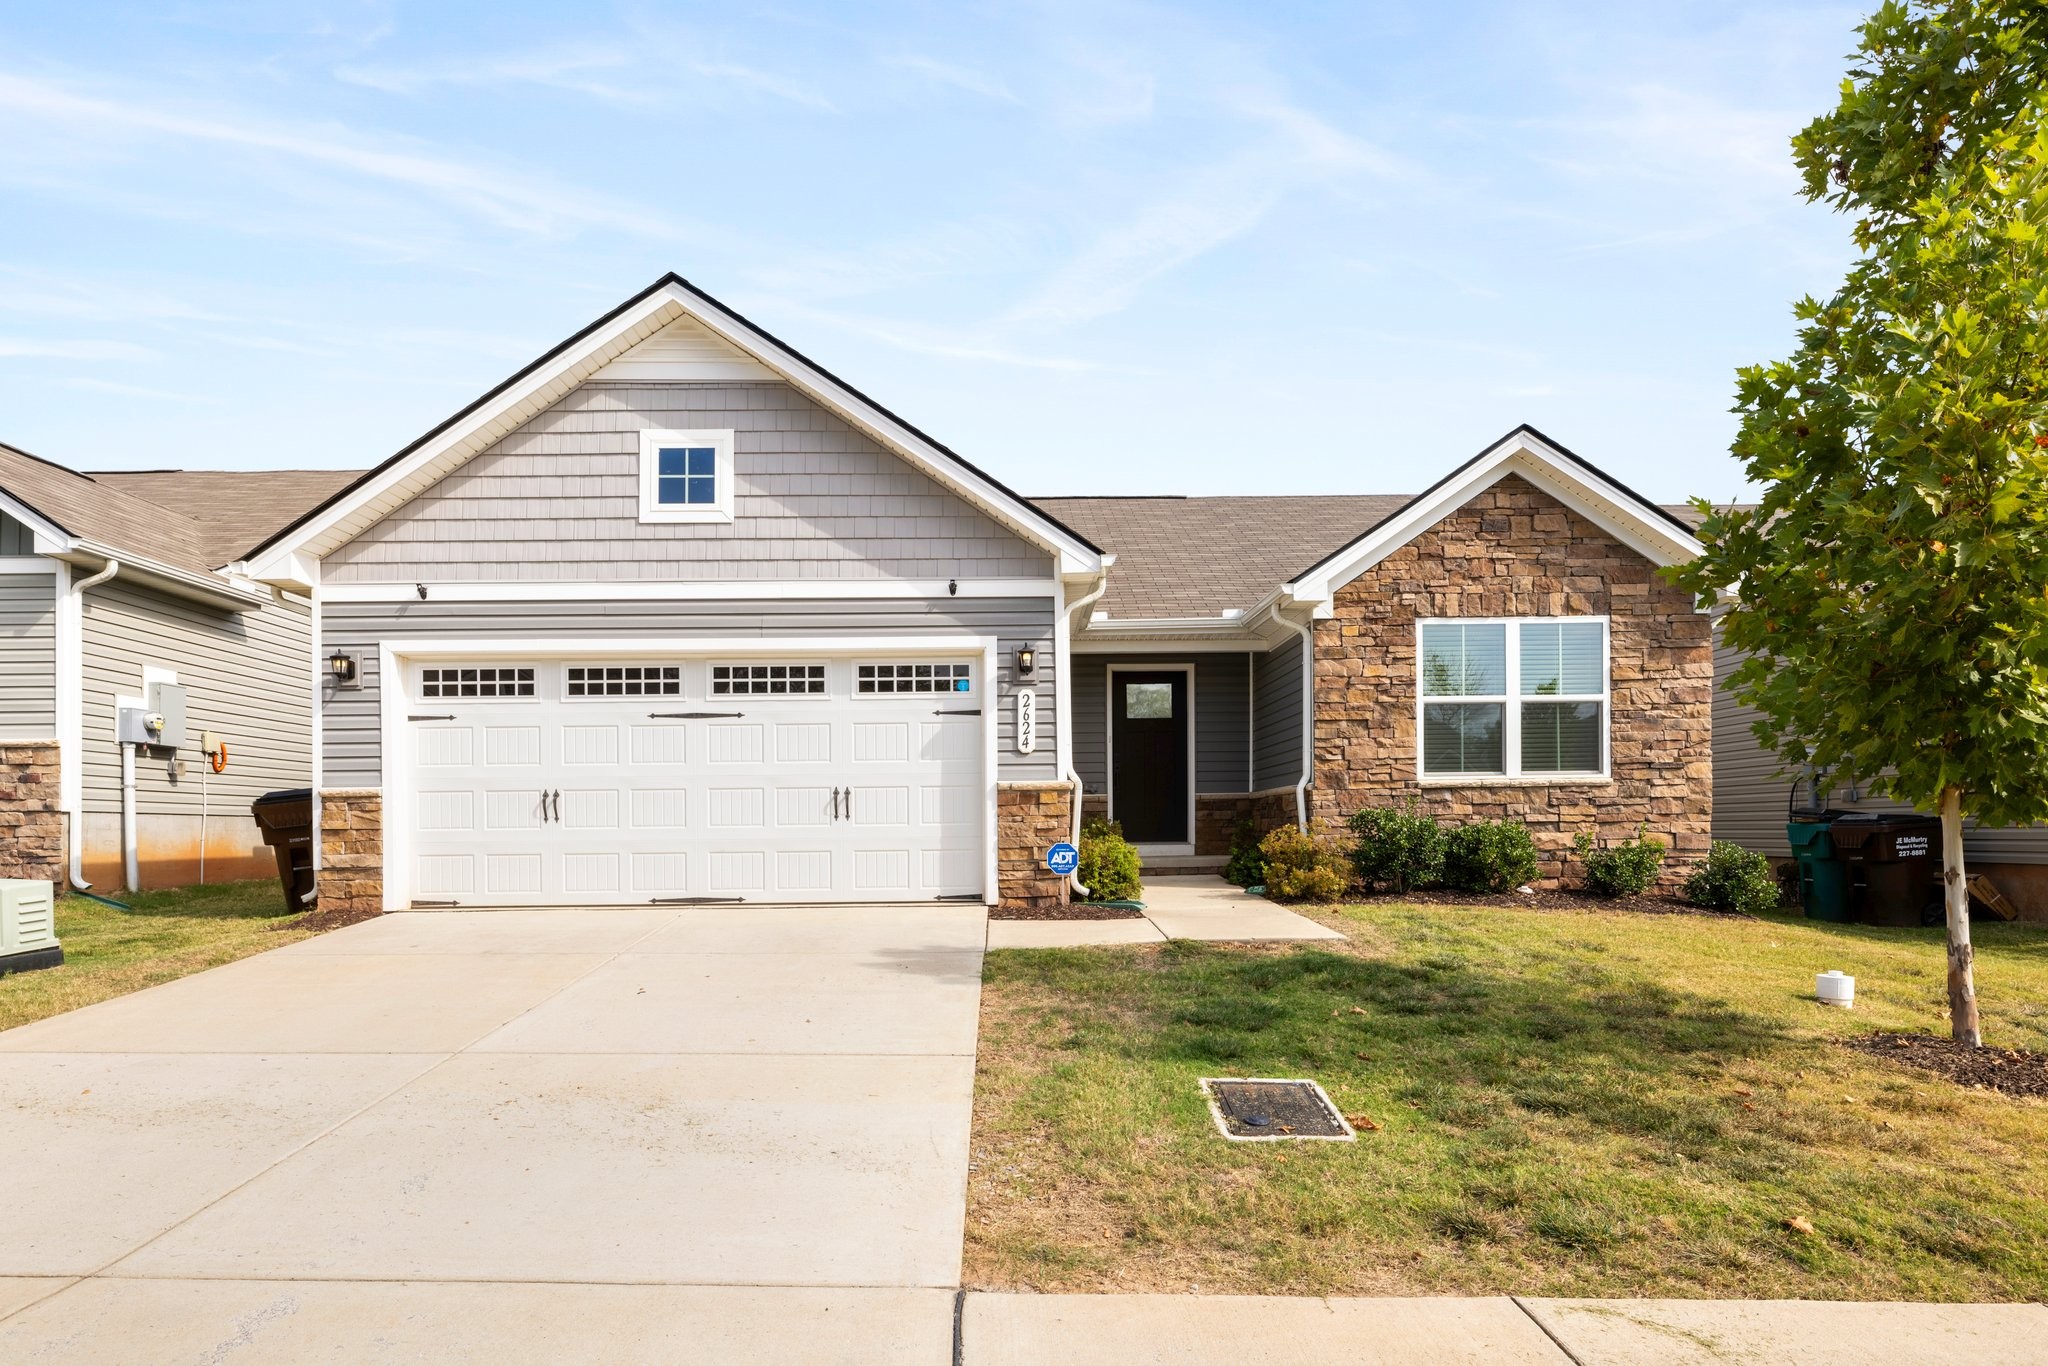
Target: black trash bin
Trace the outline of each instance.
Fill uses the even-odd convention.
[[[267,793],[252,802],[252,813],[266,844],[273,848],[287,907],[293,911],[303,910],[310,903],[315,887],[313,859],[312,790],[308,788],[280,790]]]
[[[1836,818],[1829,829],[1836,851],[1850,863],[1855,918],[1863,923],[1885,926],[1919,926],[1925,923],[1928,910],[1940,904],[1939,882],[1941,831],[1940,819],[1910,812],[1893,813],[1853,813]]]

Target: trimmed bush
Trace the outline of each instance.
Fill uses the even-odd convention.
[[[1384,888],[1398,893],[1433,885],[1442,880],[1447,834],[1434,818],[1420,812],[1412,801],[1404,808],[1367,808],[1353,813],[1347,825],[1355,838],[1352,858],[1357,877],[1370,888]]]
[[[1094,817],[1083,824],[1076,877],[1089,893],[1087,900],[1095,902],[1136,900],[1141,892],[1141,861],[1137,850],[1124,837],[1121,824]]]
[[[1263,885],[1266,876],[1265,861],[1260,852],[1260,839],[1255,825],[1250,819],[1239,821],[1234,830],[1228,861],[1223,875],[1226,880],[1241,887]]]
[[[1642,895],[1655,881],[1665,856],[1666,847],[1661,841],[1647,837],[1647,821],[1641,823],[1629,839],[1603,849],[1597,847],[1592,832],[1581,831],[1575,838],[1575,849],[1584,866],[1584,884],[1587,890],[1598,895],[1616,897]]]
[[[1530,882],[1537,876],[1539,864],[1532,837],[1521,821],[1478,822],[1449,830],[1446,840],[1443,879],[1446,885],[1457,890],[1482,893],[1503,893]]]
[[[1781,892],[1769,860],[1763,855],[1726,841],[1713,841],[1707,859],[1695,861],[1682,889],[1688,903],[1707,908],[1753,915],[1772,911],[1781,905]]]
[[[1350,862],[1344,847],[1313,821],[1308,833],[1289,823],[1269,832],[1260,843],[1260,852],[1265,864],[1265,884],[1268,894],[1280,899],[1325,902],[1338,901],[1350,884]]]

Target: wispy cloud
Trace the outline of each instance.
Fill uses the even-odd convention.
[[[580,45],[539,52],[484,54],[410,66],[346,65],[336,68],[335,77],[345,82],[394,94],[409,95],[439,86],[486,87],[521,84],[551,88],[625,105],[645,105],[655,102],[651,92],[593,78],[596,73],[617,72],[631,68],[635,60],[627,50],[613,45]]]
[[[78,340],[0,336],[0,358],[57,359],[93,362],[113,362],[152,358],[157,353],[130,342],[92,339]]]
[[[189,404],[213,404],[219,401],[215,396],[203,392],[181,391],[147,387],[87,377],[74,377],[63,381],[68,387],[117,396],[148,400],[154,402],[169,402]]]
[[[842,311],[821,309],[789,300],[778,300],[774,310],[780,314],[799,317],[868,338],[908,352],[946,359],[976,361],[1029,369],[1075,373],[1101,370],[1107,367],[1080,357],[1036,354],[1007,345],[994,329],[953,329],[902,320],[879,319]]]
[[[998,102],[1015,104],[1019,102],[1015,94],[1000,79],[971,68],[941,61],[927,56],[906,53],[883,57],[883,65],[918,74],[936,83],[956,88]]]
[[[281,121],[252,114],[197,113],[151,103],[82,94],[54,84],[0,72],[0,108],[58,125],[73,138],[83,132],[209,145],[283,158],[290,162],[354,176],[450,204],[510,230],[553,238],[581,228],[599,227],[644,237],[674,238],[682,235],[676,226],[653,215],[582,190],[509,171],[473,165],[412,146],[386,143],[338,126],[298,130]]]

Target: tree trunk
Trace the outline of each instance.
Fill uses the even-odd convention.
[[[1961,788],[1949,785],[1941,794],[1942,850],[1947,932],[1947,983],[1953,1040],[1971,1048],[1982,1047],[1979,1016],[1974,986],[1962,828]]]

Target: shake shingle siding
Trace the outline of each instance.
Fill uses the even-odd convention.
[[[46,574],[0,575],[0,739],[52,739],[56,736],[54,575]]]
[[[323,706],[324,788],[375,788],[385,781],[380,752],[378,642],[390,641],[402,652],[406,638],[631,638],[686,646],[691,639],[758,639],[762,644],[819,637],[907,637],[921,634],[994,636],[999,640],[997,688],[982,687],[981,706],[997,706],[998,776],[1003,781],[1041,780],[1056,777],[1056,719],[1052,600],[1048,598],[917,600],[807,600],[679,603],[651,601],[366,604],[331,602],[322,607],[323,650],[343,648],[361,652],[364,675],[360,690],[327,689]],[[1037,743],[1032,755],[1015,754],[1015,654],[1027,644],[1036,651]]]
[[[1193,663],[1194,669],[1194,715],[1196,726],[1196,792],[1201,793],[1240,793],[1248,791],[1248,662],[1245,653],[1195,653],[1185,657],[1165,655],[1114,656],[1083,654],[1074,656],[1073,716],[1075,768],[1088,792],[1105,792],[1108,778],[1108,672],[1110,668],[1146,668]]]
[[[1253,658],[1253,758],[1252,791],[1295,786],[1301,775],[1302,695],[1301,644],[1297,638]]]
[[[632,581],[1047,577],[1052,559],[789,385],[778,382],[587,383],[330,555],[323,568],[327,583],[541,580]],[[638,519],[639,432],[670,428],[735,430],[735,522],[642,525]]]

